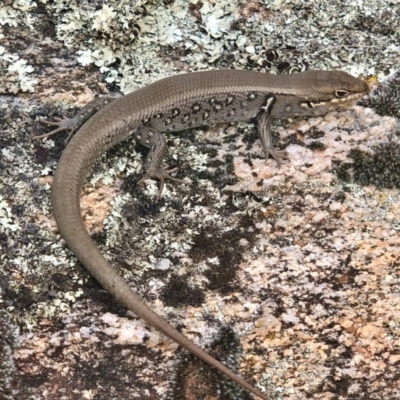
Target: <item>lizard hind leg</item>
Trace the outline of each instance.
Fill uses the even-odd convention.
[[[43,119],[38,122],[57,127],[53,130],[45,134],[34,136],[31,138],[34,140],[45,138],[66,130],[70,131],[67,138],[67,144],[74,134],[80,129],[82,125],[101,109],[105,106],[111,102],[115,100],[115,97],[109,96],[105,96],[96,98],[89,103],[80,110],[74,117],[70,118],[61,119],[61,118],[54,117],[55,122]]]
[[[33,140],[42,139],[53,135],[62,131],[69,130],[70,132],[68,136],[67,141],[68,142],[73,134],[79,129],[82,124],[76,117],[72,118],[68,118],[62,119],[54,117],[55,122],[43,119],[38,122],[52,126],[56,126],[57,128],[45,134],[33,136],[32,138]]]
[[[178,168],[167,169],[161,166],[163,160],[167,152],[167,143],[164,135],[155,129],[147,127],[140,127],[133,135],[136,140],[141,144],[150,149],[144,166],[146,171],[144,176],[138,183],[138,185],[142,184],[144,180],[154,178],[158,179],[160,181],[160,185],[156,201],[160,200],[164,185],[166,179],[180,183],[184,183],[184,181],[169,175],[177,171]]]

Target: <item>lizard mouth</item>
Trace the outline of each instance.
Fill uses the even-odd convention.
[[[347,106],[366,95],[367,92],[363,93],[354,93],[342,98],[334,98],[327,101],[314,102],[310,101],[300,103],[301,107],[308,110],[312,109],[316,112],[324,110],[336,108],[343,106]]]
[[[347,105],[354,102],[362,97],[368,93],[366,92],[362,92],[364,93],[357,93],[351,94],[343,98],[335,98],[329,101],[328,104],[335,106],[345,104],[343,105]]]

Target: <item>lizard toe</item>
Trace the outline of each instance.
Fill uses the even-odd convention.
[[[168,169],[164,168],[159,168],[155,170],[149,171],[139,180],[138,185],[142,185],[145,180],[150,179],[154,179],[154,178],[160,181],[160,184],[158,192],[156,199],[156,201],[160,200],[163,189],[164,188],[165,180],[170,180],[179,183],[185,183],[185,181],[181,179],[176,178],[169,174],[176,172],[178,169],[177,167],[175,168]]]

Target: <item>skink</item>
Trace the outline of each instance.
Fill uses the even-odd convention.
[[[165,169],[161,166],[166,150],[166,141],[163,133],[223,122],[242,121],[255,121],[266,157],[271,156],[279,163],[284,153],[275,149],[272,145],[270,130],[271,121],[276,118],[321,115],[333,108],[344,106],[368,93],[369,87],[365,82],[341,71],[325,71],[311,70],[291,75],[274,75],[248,71],[226,70],[189,73],[166,78],[111,102],[84,123],[71,139],[59,160],[52,187],[53,212],[61,234],[68,246],[95,279],[111,294],[135,314],[192,353],[261,399],[268,400],[267,396],[262,393],[193,343],[147,306],[103,256],[85,229],[80,212],[80,193],[85,178],[100,155],[113,146],[131,136],[150,149],[145,165],[146,171],[145,178],[156,178],[160,180],[159,198],[166,179],[179,180],[171,176],[172,170]],[[61,126],[57,131],[68,128]]]

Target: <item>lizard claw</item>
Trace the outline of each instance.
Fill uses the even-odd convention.
[[[49,125],[52,125],[57,126],[61,125],[60,122],[70,120],[68,119],[63,119],[58,117],[54,117],[54,119],[56,122],[49,121],[44,119],[40,120],[40,122],[45,123]]]
[[[159,201],[164,187],[165,181],[166,179],[179,183],[185,183],[185,181],[174,177],[169,174],[176,172],[178,169],[177,167],[175,168],[168,169],[164,168],[160,168],[156,170],[151,171],[147,171],[147,172],[144,177],[143,177],[139,180],[138,185],[141,185],[147,179],[157,178],[160,182],[160,185],[156,199],[156,201]]]
[[[33,136],[32,139],[35,140],[44,138],[49,137],[59,132],[66,131],[64,130],[69,130],[70,132],[68,136],[67,141],[68,142],[71,137],[76,131],[79,127],[76,118],[69,118],[63,119],[56,117],[54,117],[55,122],[50,121],[42,119],[43,120],[39,120],[39,122],[49,125],[53,126],[57,126],[57,128],[48,133],[36,136]]]
[[[266,162],[268,159],[269,154],[277,163],[279,168],[281,167],[282,163],[281,161],[282,159],[287,160],[288,158],[288,152],[285,150],[278,150],[274,148],[270,149],[269,149],[268,154],[266,154]]]
[[[62,131],[69,130],[70,132],[67,138],[67,143],[71,138],[85,122],[102,108],[109,103],[116,99],[115,97],[107,96],[96,98],[84,107],[72,118],[68,118],[62,119],[57,117],[53,117],[56,122],[45,120],[38,120],[42,123],[49,125],[56,126],[57,128],[50,132],[42,135],[34,136],[33,139],[35,140],[40,139],[51,136],[57,133]]]

